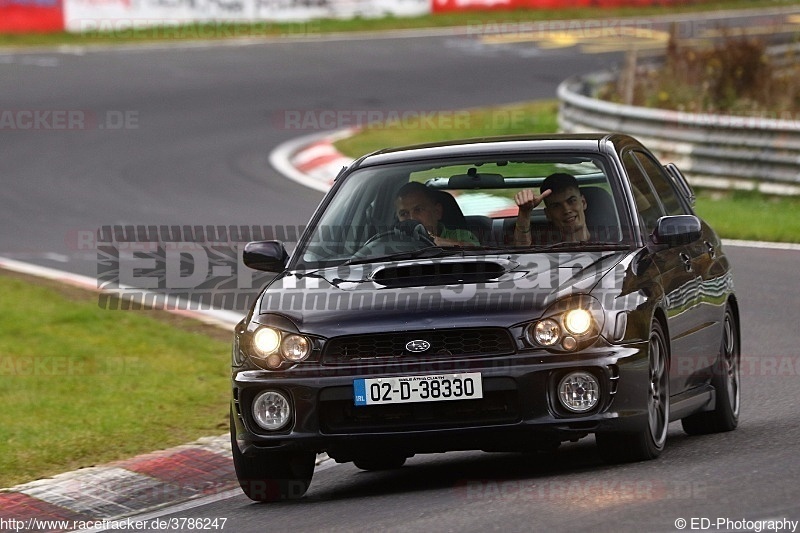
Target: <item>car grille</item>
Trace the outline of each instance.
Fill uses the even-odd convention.
[[[470,328],[468,329],[430,330],[426,331],[345,336],[332,338],[326,343],[323,353],[323,363],[341,363],[363,359],[412,357],[423,358],[445,356],[493,356],[514,353],[514,345],[511,337],[507,330],[500,328]],[[420,340],[430,343],[430,348],[422,352],[415,353],[407,349],[407,343]]]
[[[501,390],[497,391],[484,391],[484,399],[470,400],[364,406],[355,406],[352,399],[340,399],[319,401],[320,430],[327,434],[355,433],[454,428],[481,425],[512,423],[520,421],[517,390]]]

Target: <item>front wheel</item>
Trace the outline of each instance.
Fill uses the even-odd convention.
[[[658,320],[653,320],[648,346],[649,372],[647,405],[648,409],[648,426],[637,433],[599,433],[595,435],[600,454],[608,463],[629,462],[654,459],[660,455],[665,446],[669,421],[669,352],[662,326]]]
[[[310,484],[314,470],[316,457],[314,453],[301,451],[285,452],[259,450],[251,455],[242,455],[235,438],[235,431],[231,420],[231,431],[232,453],[235,470],[242,491],[252,500],[260,502],[266,502],[299,499],[306,493]]]
[[[740,356],[738,327],[733,313],[729,306],[725,312],[722,336],[719,355],[714,367],[714,374],[711,382],[716,391],[716,403],[713,411],[697,413],[682,419],[682,427],[687,434],[694,435],[731,431],[738,426],[740,403]]]

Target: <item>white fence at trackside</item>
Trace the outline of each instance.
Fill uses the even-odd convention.
[[[550,9],[562,7],[571,7],[589,9],[631,6],[662,5],[672,0],[0,0],[0,32],[22,33],[63,31],[89,33],[95,32],[132,34],[132,30],[150,28],[154,31],[141,33],[167,39],[178,34],[198,39],[209,39],[217,37],[264,37],[271,22],[309,22],[309,29],[298,28],[291,30],[291,36],[316,33],[313,21],[325,18],[371,18],[389,16],[417,16],[427,14],[495,10]],[[240,22],[263,27],[231,28],[223,24],[215,29],[214,23]],[[679,4],[685,0],[673,0]],[[697,3],[707,0],[692,0]]]
[[[324,18],[371,18],[388,16],[415,16],[431,13],[430,0],[63,0],[65,30],[72,32],[97,32],[130,33],[135,29],[160,27],[165,39],[179,31],[185,33],[193,28],[173,29],[171,35],[168,28],[190,24],[239,22],[243,23],[305,21]],[[231,28],[220,27],[218,31],[226,35],[214,35],[215,28],[206,26],[193,29],[199,34],[190,36],[198,38],[233,37],[258,37],[259,27],[239,28],[240,34],[230,36]],[[308,33],[315,33],[313,26],[308,29]],[[302,33],[302,28],[296,31]]]
[[[557,93],[560,102],[559,125],[563,132],[614,131],[627,133],[637,137],[664,161],[676,163],[693,184],[719,188],[756,189],[769,194],[800,194],[800,115],[787,119],[758,116],[753,117],[690,113],[638,107],[613,103],[593,98],[599,87],[617,78],[611,71],[568,79],[559,86]],[[773,54],[786,52],[784,48],[772,50]]]

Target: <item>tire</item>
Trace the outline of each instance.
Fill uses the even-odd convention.
[[[696,435],[730,431],[736,428],[738,424],[740,405],[740,371],[741,365],[738,326],[734,315],[731,309],[727,306],[725,313],[719,356],[714,366],[713,378],[711,382],[716,391],[716,404],[714,410],[694,414],[682,419],[682,426],[685,432],[690,435]]]
[[[362,470],[369,471],[373,471],[388,470],[400,468],[405,464],[407,458],[402,455],[398,455],[386,454],[388,455],[365,456],[354,459],[353,462],[356,467]]]
[[[599,433],[595,435],[598,448],[603,459],[610,463],[630,462],[655,459],[660,455],[665,446],[669,421],[669,348],[659,320],[653,320],[648,346],[649,369],[648,402],[648,420],[647,427],[637,433]]]
[[[313,475],[316,457],[314,453],[302,451],[294,452],[283,452],[258,450],[255,454],[245,456],[241,452],[236,441],[233,420],[231,415],[231,436],[233,461],[238,481],[243,492],[253,501],[266,502],[292,500],[301,498],[308,489]]]

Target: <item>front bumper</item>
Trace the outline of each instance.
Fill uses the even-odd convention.
[[[255,449],[302,450],[327,453],[341,461],[375,449],[407,454],[477,449],[511,451],[532,449],[539,444],[573,440],[594,432],[631,432],[641,430],[647,423],[648,362],[645,342],[626,346],[611,346],[569,355],[522,354],[484,359],[392,363],[327,367],[297,367],[284,373],[255,370],[235,371],[232,378],[233,393],[232,406],[235,440],[243,454]],[[365,406],[354,406],[353,379],[364,377],[422,375],[455,372],[480,372],[483,380],[484,399]],[[567,373],[576,370],[590,371],[599,379],[601,399],[589,413],[573,414],[560,405],[556,395],[557,382]],[[273,432],[261,429],[252,418],[252,402],[264,390],[277,390],[287,395],[293,406],[293,419],[287,428]]]

